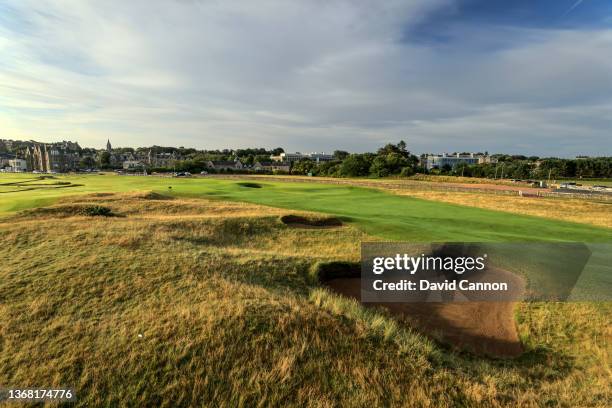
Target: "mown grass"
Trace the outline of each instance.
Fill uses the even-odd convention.
[[[606,406],[610,396],[609,344],[611,304],[525,304],[517,311],[519,330],[529,351],[517,360],[490,360],[452,351],[380,311],[366,310],[356,302],[332,294],[313,283],[308,273],[315,263],[334,260],[357,261],[360,241],[374,239],[352,225],[334,229],[295,229],[282,224],[280,217],[293,211],[220,200],[172,198],[144,193],[67,197],[55,202],[56,211],[32,210],[0,219],[0,323],[0,384],[15,386],[75,386],[80,406],[420,406],[424,407],[519,406]],[[74,210],[93,205],[108,206],[117,217],[87,217]]]
[[[522,185],[508,181],[503,183],[488,179],[476,179],[446,176],[454,181],[446,180],[440,176],[423,177],[419,175],[408,178],[354,179],[343,179],[319,177],[313,178],[294,176],[272,176],[273,179],[299,182],[315,181],[321,183],[342,183],[348,185],[377,188],[395,194],[433,201],[442,202],[491,210],[508,213],[519,214],[593,225],[608,228],[612,228],[612,219],[611,202],[598,197],[576,199],[564,197],[551,197],[547,196],[533,197],[525,195],[501,194],[495,190],[489,191],[456,191],[450,183],[461,184],[495,184],[506,185],[517,189]],[[269,176],[248,176],[251,180],[265,180]],[[480,180],[489,180],[489,183],[479,183]]]

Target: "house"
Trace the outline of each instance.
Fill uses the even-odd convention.
[[[240,161],[236,160],[237,161],[208,161],[206,165],[208,169],[213,169],[218,171],[227,170],[242,170],[244,167]]]
[[[311,160],[317,163],[332,161],[334,160],[334,156],[329,154],[313,152],[314,153],[309,153],[308,156]]]
[[[283,172],[289,172],[292,165],[288,162],[256,162],[253,166],[253,170],[259,172],[263,171],[278,172],[278,171]]]
[[[152,167],[157,167],[161,168],[166,167],[170,167],[178,160],[180,160],[180,156],[174,152],[166,152],[154,153],[150,148],[146,156],[145,160],[148,165]]]
[[[132,170],[141,169],[144,167],[143,163],[137,160],[127,160],[123,162],[123,166],[122,166],[124,170]]]
[[[81,155],[81,147],[76,143],[68,141],[53,143],[41,143],[33,142],[25,151],[25,158],[28,171],[53,172],[63,172],[78,168]]]
[[[478,164],[497,164],[498,162],[498,160],[497,159],[485,154],[486,155],[480,156],[478,156]]]
[[[430,170],[436,168],[442,168],[446,166],[453,168],[459,164],[468,164],[466,165],[495,163],[498,161],[490,157],[491,156],[481,154],[469,153],[465,154],[457,153],[451,154],[445,153],[443,154],[431,154],[425,155],[422,159],[423,166]]]
[[[27,164],[26,160],[18,158],[15,158],[8,161],[8,163],[9,171],[18,172],[23,172],[27,171]]]
[[[14,159],[16,158],[16,156],[12,154],[8,153],[0,153],[0,168],[9,167],[9,162]]]
[[[334,156],[329,154],[313,152],[307,154],[303,154],[299,152],[293,153],[284,153],[284,152],[279,155],[270,157],[271,160],[277,162],[289,162],[289,163],[305,159],[308,159],[318,163],[334,160]]]

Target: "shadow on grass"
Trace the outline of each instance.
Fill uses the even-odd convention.
[[[337,218],[333,217],[322,217],[324,218],[307,217],[299,215],[289,214],[290,215],[285,215],[280,218],[282,223],[288,226],[300,228],[334,228],[341,227],[343,224],[341,220]]]

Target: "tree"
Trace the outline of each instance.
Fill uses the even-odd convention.
[[[110,166],[111,162],[111,157],[110,153],[105,151],[106,152],[102,152],[100,156],[100,164],[103,168],[104,167]]]
[[[453,170],[453,174],[458,176],[462,176],[469,177],[472,175],[471,166],[466,163],[459,163],[454,166]]]
[[[410,157],[410,153],[407,149],[406,143],[403,141],[401,141],[396,145],[390,143],[381,148],[377,151],[377,155],[385,155],[393,153],[397,153],[406,158]]]
[[[384,155],[378,155],[373,161],[371,166],[369,170],[371,175],[379,177],[384,177],[388,176],[392,174],[396,174],[400,173],[403,167],[408,167],[410,164],[406,158],[402,154],[398,152],[394,152]]]
[[[84,157],[80,160],[80,167],[83,168],[87,168],[91,169],[91,168],[95,167],[95,161],[92,157],[88,156]]]
[[[415,170],[411,167],[403,167],[400,173],[401,176],[404,177],[409,177],[415,174]]]
[[[241,161],[243,165],[251,166],[254,164],[255,160],[255,158],[253,154],[249,154],[248,156],[244,157],[243,157]]]
[[[373,155],[369,154],[351,154],[343,161],[340,167],[340,175],[346,177],[354,177],[365,176],[369,174],[369,170],[373,159]]]
[[[316,175],[336,177],[340,176],[340,167],[343,162],[337,161],[331,161],[327,162],[322,162],[315,170]]]
[[[340,150],[337,150],[333,152],[333,154],[334,158],[338,160],[343,160],[347,158],[350,154],[349,152]]]
[[[291,169],[291,174],[304,175],[311,173],[316,166],[316,165],[312,160],[308,159],[302,159],[298,161],[293,163],[293,165]]]
[[[407,151],[406,150],[407,145],[406,144],[402,139],[397,145],[398,149],[403,152]]]

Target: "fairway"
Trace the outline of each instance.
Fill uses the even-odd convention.
[[[47,205],[66,195],[101,192],[154,191],[175,196],[216,198],[222,200],[239,201],[291,209],[322,212],[339,217],[345,222],[352,223],[368,234],[389,240],[420,241],[494,241],[498,242],[543,241],[609,242],[612,238],[612,231],[608,229],[573,223],[487,210],[393,195],[378,190],[348,186],[300,183],[266,182],[259,183],[262,188],[251,188],[237,181],[202,178],[173,178],[103,175],[55,176],[54,182],[70,182],[76,186],[68,188],[47,188],[0,193],[0,215],[35,207]],[[17,181],[34,179],[37,175],[1,175],[0,186]]]

